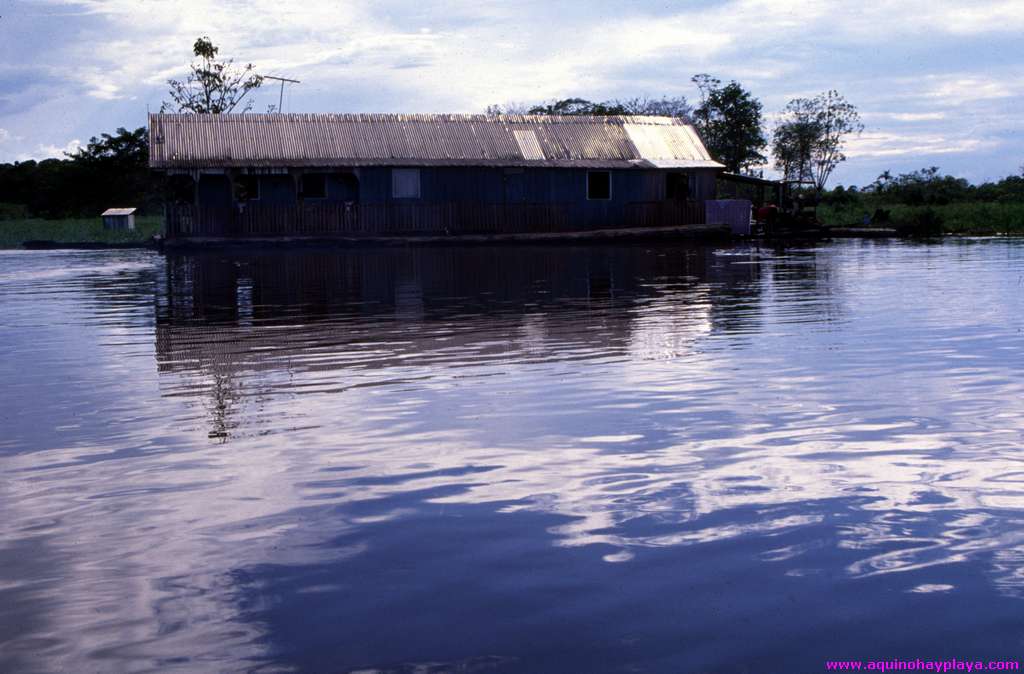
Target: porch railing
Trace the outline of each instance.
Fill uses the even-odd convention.
[[[584,212],[582,205],[567,203],[536,203],[494,204],[467,202],[415,203],[394,202],[373,204],[345,202],[286,205],[250,203],[240,207],[216,207],[175,204],[166,206],[166,230],[168,238],[208,237],[227,238],[306,237],[344,237],[431,234],[520,233],[563,232],[593,228],[626,228],[668,226],[704,223],[704,206],[698,202],[653,201],[627,203],[605,222]]]

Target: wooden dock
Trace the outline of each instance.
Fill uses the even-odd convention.
[[[401,245],[435,245],[543,243],[548,244],[632,241],[713,240],[727,240],[731,236],[728,226],[699,224],[668,227],[652,227],[592,230],[588,231],[487,234],[367,236],[349,237],[315,237],[289,236],[232,238],[212,237],[181,237],[165,241],[166,248],[181,248],[235,246],[322,246],[327,247]]]

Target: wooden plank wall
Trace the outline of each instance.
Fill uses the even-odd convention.
[[[628,228],[647,227],[672,226],[691,224],[703,224],[705,220],[704,202],[665,200],[664,201],[634,202],[626,204],[623,226]]]
[[[332,202],[299,205],[247,204],[242,208],[209,207],[179,204],[166,207],[166,230],[168,238],[195,237],[215,237],[232,238],[304,236],[315,237],[495,233],[540,233],[578,230],[583,228],[574,223],[572,203],[477,203],[473,202],[411,203],[398,202],[365,204]],[[704,208],[701,202],[653,201],[626,203],[622,222],[607,222],[606,228],[673,226],[704,223]]]

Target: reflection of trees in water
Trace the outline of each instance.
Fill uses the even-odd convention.
[[[307,250],[260,252],[223,251],[168,256],[166,281],[157,304],[157,357],[159,370],[185,376],[164,390],[171,395],[206,397],[212,437],[225,439],[254,421],[237,419],[248,401],[265,401],[276,392],[288,391],[296,374],[329,373],[337,391],[346,388],[346,377],[362,370],[482,364],[516,356],[542,360],[596,352],[625,353],[638,334],[638,320],[644,318],[643,340],[661,324],[686,334],[683,324],[698,320],[712,331],[756,332],[761,269],[754,259],[738,265],[703,247],[515,247]],[[666,297],[674,310],[653,323],[644,305]]]
[[[237,402],[237,394],[233,390],[234,383],[229,373],[223,372],[213,372],[211,388],[212,400],[208,407],[211,419],[211,429],[208,434],[208,438],[226,441],[230,430],[234,425],[231,419],[231,413]]]
[[[780,248],[771,252],[770,281],[775,291],[774,299],[778,300],[784,305],[792,301],[803,304],[810,299],[816,303],[816,311],[812,313],[804,311],[799,312],[808,320],[824,319],[827,323],[835,323],[845,314],[840,293],[842,285],[835,276],[839,267],[832,258],[835,252],[820,248],[803,249],[799,248],[788,249]]]

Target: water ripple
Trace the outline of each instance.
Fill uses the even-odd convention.
[[[67,669],[221,671],[805,671],[829,658],[903,652],[989,655],[1013,640],[1024,587],[1024,367],[1024,301],[1017,281],[1024,272],[1024,246],[1020,241],[983,240],[932,245],[854,242],[791,250],[660,247],[458,248],[218,253],[164,257],[144,251],[0,252],[0,470],[0,668],[21,671]],[[985,615],[956,608],[985,605]]]

